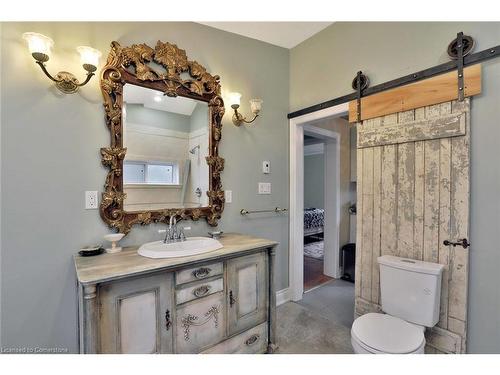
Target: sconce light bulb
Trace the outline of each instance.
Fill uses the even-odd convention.
[[[53,40],[45,35],[33,32],[27,32],[23,34],[23,39],[27,40],[29,50],[32,55],[37,61],[44,62],[48,61],[51,53],[51,50],[54,44]]]
[[[76,48],[80,55],[81,62],[85,70],[89,72],[93,72],[96,70],[99,63],[99,60],[102,54],[99,50],[86,46],[80,46]]]
[[[252,113],[255,115],[259,114],[262,108],[262,106],[263,100],[262,100],[258,98],[255,98],[250,100],[250,105]]]
[[[241,94],[236,92],[233,92],[229,93],[229,103],[233,109],[238,109],[240,105]]]

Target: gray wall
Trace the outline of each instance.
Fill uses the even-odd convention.
[[[99,80],[95,78],[77,94],[61,95],[35,64],[20,36],[24,31],[36,31],[51,36],[55,42],[54,55],[47,65],[50,71],[68,70],[84,76],[75,47],[79,45],[91,45],[101,50],[106,56],[111,41],[116,40],[125,45],[141,42],[154,46],[159,39],[176,43],[211,72],[220,75],[224,95],[232,90],[242,93],[242,111],[247,115],[250,111],[248,99],[260,96],[264,102],[262,114],[252,127],[232,125],[230,107],[225,116],[220,153],[227,161],[222,178],[224,188],[233,190],[233,203],[227,205],[219,226],[225,232],[235,231],[266,237],[281,242],[277,252],[277,289],[288,286],[288,217],[274,214],[246,218],[239,215],[240,208],[255,209],[279,206],[288,207],[288,144],[288,131],[286,115],[288,111],[289,50],[192,23],[4,23],[1,42],[1,123],[2,227],[1,310],[2,346],[62,347],[77,352],[75,275],[72,257],[82,245],[104,242],[101,237],[109,231],[100,218],[97,210],[84,210],[84,190],[102,190],[106,173],[100,162],[99,148],[109,144],[109,133],[105,125]],[[158,239],[159,225],[134,228],[122,245],[132,245]],[[258,181],[272,181],[272,195],[257,196]],[[203,235],[209,228],[203,220],[192,225],[194,234]],[[273,173],[265,176],[260,172],[262,160],[271,160]]]
[[[184,115],[145,107],[141,104],[126,104],[126,122],[131,123],[145,125],[170,130],[185,132],[189,132],[191,126],[190,122],[191,120],[191,116]]]
[[[336,23],[290,51],[290,101],[292,111],[352,92],[351,82],[357,71],[361,70],[369,76],[372,85],[448,61],[445,48],[460,30],[475,38],[477,51],[500,44],[500,23]],[[469,314],[469,353],[500,353],[500,300],[499,283],[500,251],[498,243],[498,233],[500,229],[500,201],[497,196],[500,189],[500,169],[498,163],[498,151],[500,147],[500,127],[498,123],[498,105],[500,101],[500,58],[483,64],[483,92],[472,100],[471,171],[470,265]]]
[[[324,167],[324,154],[316,154],[312,155],[304,155],[304,207],[324,208],[324,176],[325,172]]]
[[[197,103],[197,104],[190,117],[190,132],[204,128],[207,128],[208,120],[208,108],[207,104],[203,103]]]

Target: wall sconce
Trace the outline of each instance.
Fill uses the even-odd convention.
[[[231,92],[233,93],[229,93],[229,102],[234,111],[232,118],[233,123],[235,126],[239,126],[243,123],[249,124],[255,121],[255,120],[259,115],[262,105],[263,101],[257,98],[250,100],[250,107],[252,112],[254,116],[252,120],[247,120],[238,110],[240,104],[241,94],[236,92]]]
[[[54,81],[57,88],[64,93],[69,94],[74,93],[82,86],[88,83],[96,70],[97,68],[101,52],[93,48],[85,46],[80,46],[76,48],[79,53],[83,67],[88,73],[84,82],[80,83],[72,73],[61,71],[54,77],[46,70],[45,63],[50,59],[51,50],[54,45],[53,39],[41,34],[32,32],[23,33],[23,38],[27,41],[29,50],[35,60],[47,77]]]

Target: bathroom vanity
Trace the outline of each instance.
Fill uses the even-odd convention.
[[[137,255],[137,248],[126,248],[120,253],[86,257],[74,255],[78,284],[80,353],[272,353],[276,347],[276,336],[274,270],[276,242],[240,234],[226,234],[220,240],[223,248],[196,256],[159,259],[151,259]]]

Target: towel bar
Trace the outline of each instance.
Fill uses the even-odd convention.
[[[252,210],[252,211],[244,209],[241,209],[240,212],[241,215],[245,215],[255,213],[263,213],[274,212],[276,213],[285,212],[289,210],[286,208],[275,207],[274,209],[268,210]]]

